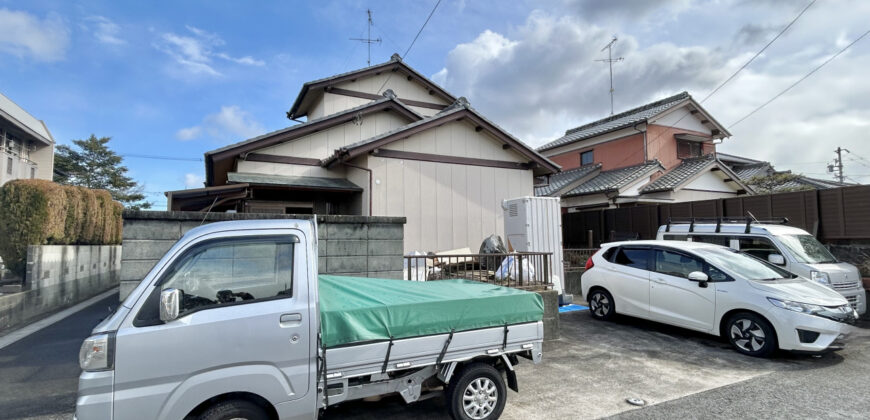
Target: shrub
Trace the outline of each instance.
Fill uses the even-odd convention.
[[[0,187],[0,236],[0,256],[8,268],[15,273],[23,276],[26,266],[27,245],[62,244],[117,244],[121,242],[122,216],[123,206],[112,199],[110,194],[104,190],[92,190],[80,187],[62,186],[49,181],[28,179],[11,181]]]

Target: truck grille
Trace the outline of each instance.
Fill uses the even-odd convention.
[[[853,289],[857,287],[858,287],[859,283],[857,282],[843,282],[839,283],[832,283],[831,287],[835,290],[842,290]]]
[[[857,305],[858,297],[857,295],[853,295],[851,296],[845,296],[846,299],[852,307],[852,308],[857,310]]]

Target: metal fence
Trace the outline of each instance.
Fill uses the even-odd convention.
[[[565,272],[574,271],[584,271],[586,262],[599,248],[567,248],[563,250],[564,266]]]
[[[405,256],[403,277],[407,280],[416,281],[426,281],[450,279],[465,279],[521,289],[548,289],[552,287],[552,253],[542,252],[519,252],[517,253],[491,254],[472,254],[440,255],[436,254]]]
[[[654,239],[659,226],[666,224],[669,218],[744,218],[750,214],[760,219],[786,217],[790,220],[789,225],[804,229],[815,235],[823,242],[857,239],[870,239],[870,186],[862,185],[828,189],[737,197],[732,198],[585,211],[563,214],[563,242],[567,248],[588,246],[591,232],[593,247],[609,241],[628,239]]]

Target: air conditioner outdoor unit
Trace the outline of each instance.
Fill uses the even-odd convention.
[[[503,200],[505,235],[509,245],[514,251],[523,252],[547,252],[552,253],[551,268],[550,276],[553,287],[561,295],[564,289],[564,271],[562,245],[561,210],[560,198],[556,197],[527,197]],[[535,273],[544,273],[543,267],[535,267]]]

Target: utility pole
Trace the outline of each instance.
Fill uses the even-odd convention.
[[[367,38],[350,38],[350,40],[354,40],[362,42],[368,44],[368,53],[367,66],[371,66],[371,44],[381,42],[381,38],[379,37],[375,39],[371,39],[371,27],[373,26],[372,13],[370,9],[367,9],[368,23],[368,34]]]
[[[595,61],[608,63],[609,67],[610,75],[610,89],[611,115],[615,114],[614,113],[614,103],[613,96],[614,92],[613,83],[613,77],[612,66],[614,62],[618,62],[623,60],[623,57],[619,57],[615,59],[612,58],[612,47],[614,43],[619,39],[614,35],[612,39],[601,51],[608,50],[608,59],[604,59],[594,60]]]
[[[842,152],[852,153],[847,149],[839,147],[834,151],[837,155],[833,163],[828,165],[828,172],[833,174],[837,178],[840,183],[843,183],[845,178],[844,173],[843,165]]]

